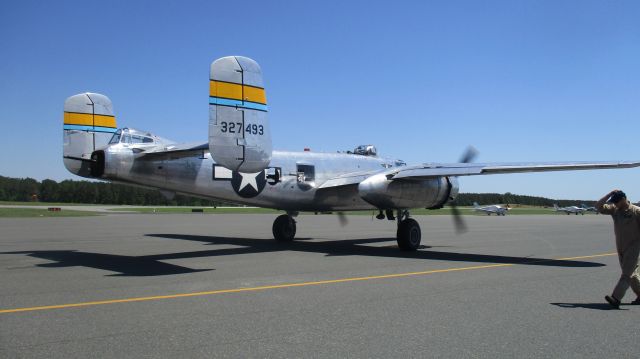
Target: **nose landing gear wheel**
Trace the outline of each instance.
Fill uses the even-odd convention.
[[[296,222],[291,216],[287,215],[281,215],[276,218],[273,224],[272,228],[272,232],[274,237],[277,241],[288,242],[293,240],[295,236],[296,232]]]
[[[421,231],[418,222],[411,218],[407,218],[398,223],[397,236],[397,242],[400,249],[408,251],[414,251],[418,249],[420,245],[421,239]]]

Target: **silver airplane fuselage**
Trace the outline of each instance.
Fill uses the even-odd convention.
[[[365,200],[367,188],[358,184],[322,188],[323,183],[345,174],[377,172],[402,166],[402,162],[379,157],[347,153],[326,153],[274,151],[268,169],[255,173],[243,173],[229,170],[216,164],[207,150],[176,153],[159,156],[147,155],[141,146],[113,143],[102,150],[104,158],[96,177],[114,182],[131,184],[160,189],[166,194],[178,193],[226,202],[291,211],[325,211],[370,210],[384,208],[384,198],[372,200],[376,205]],[[386,183],[386,178],[370,179],[364,184],[374,182],[372,186],[385,187],[385,194],[394,197],[393,209],[414,207],[411,197],[420,196],[420,207],[439,207],[449,199],[450,183],[456,183],[455,179],[442,177],[413,183],[410,193],[405,193],[408,203],[397,202],[403,195],[404,188]],[[419,193],[412,192],[418,187],[423,188]]]

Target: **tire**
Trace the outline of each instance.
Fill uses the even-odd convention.
[[[413,219],[409,218],[404,220],[399,224],[397,234],[397,242],[400,249],[407,251],[413,251],[417,250],[420,246],[421,238],[421,231],[418,222]]]
[[[272,228],[272,232],[274,237],[277,241],[286,242],[292,241],[294,239],[296,232],[296,222],[291,216],[287,215],[281,215],[276,218],[273,224]]]

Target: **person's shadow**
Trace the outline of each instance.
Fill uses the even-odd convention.
[[[570,308],[574,309],[577,308],[581,308],[597,310],[629,310],[621,308],[617,309],[607,303],[549,303],[555,305],[562,308]]]

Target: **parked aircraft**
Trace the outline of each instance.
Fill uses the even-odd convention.
[[[286,212],[275,219],[271,230],[276,240],[291,241],[296,235],[296,215],[302,211],[316,212],[358,210],[380,210],[379,217],[397,221],[397,243],[402,250],[418,249],[421,241],[421,228],[408,212],[413,208],[438,209],[456,198],[459,190],[457,177],[492,174],[638,167],[640,162],[623,162],[505,163],[483,164],[471,163],[474,154],[470,151],[457,163],[426,163],[408,166],[402,161],[380,157],[373,145],[359,146],[351,153],[290,152],[273,150],[269,122],[267,116],[268,110],[261,68],[254,60],[239,56],[228,56],[214,61],[210,67],[208,141],[203,143],[177,143],[151,133],[127,128],[117,129],[112,104],[108,97],[95,93],[83,93],[69,97],[64,104],[63,147],[64,164],[69,171],[80,176],[159,189],[167,198],[177,193],[223,201],[277,209]],[[454,219],[458,229],[464,227],[454,206]],[[428,142],[424,142],[425,153],[428,153]]]
[[[583,207],[572,206],[564,207],[560,207],[556,204],[554,204],[554,210],[557,212],[564,212],[568,215],[572,214],[576,214],[576,215],[580,214],[584,215],[584,212],[588,210],[587,209]]]
[[[511,209],[510,208],[508,204],[504,207],[500,205],[494,205],[482,206],[482,207],[476,202],[474,202],[474,210],[486,213],[488,215],[495,214],[499,216],[501,216],[499,215],[505,216],[507,211]]]

